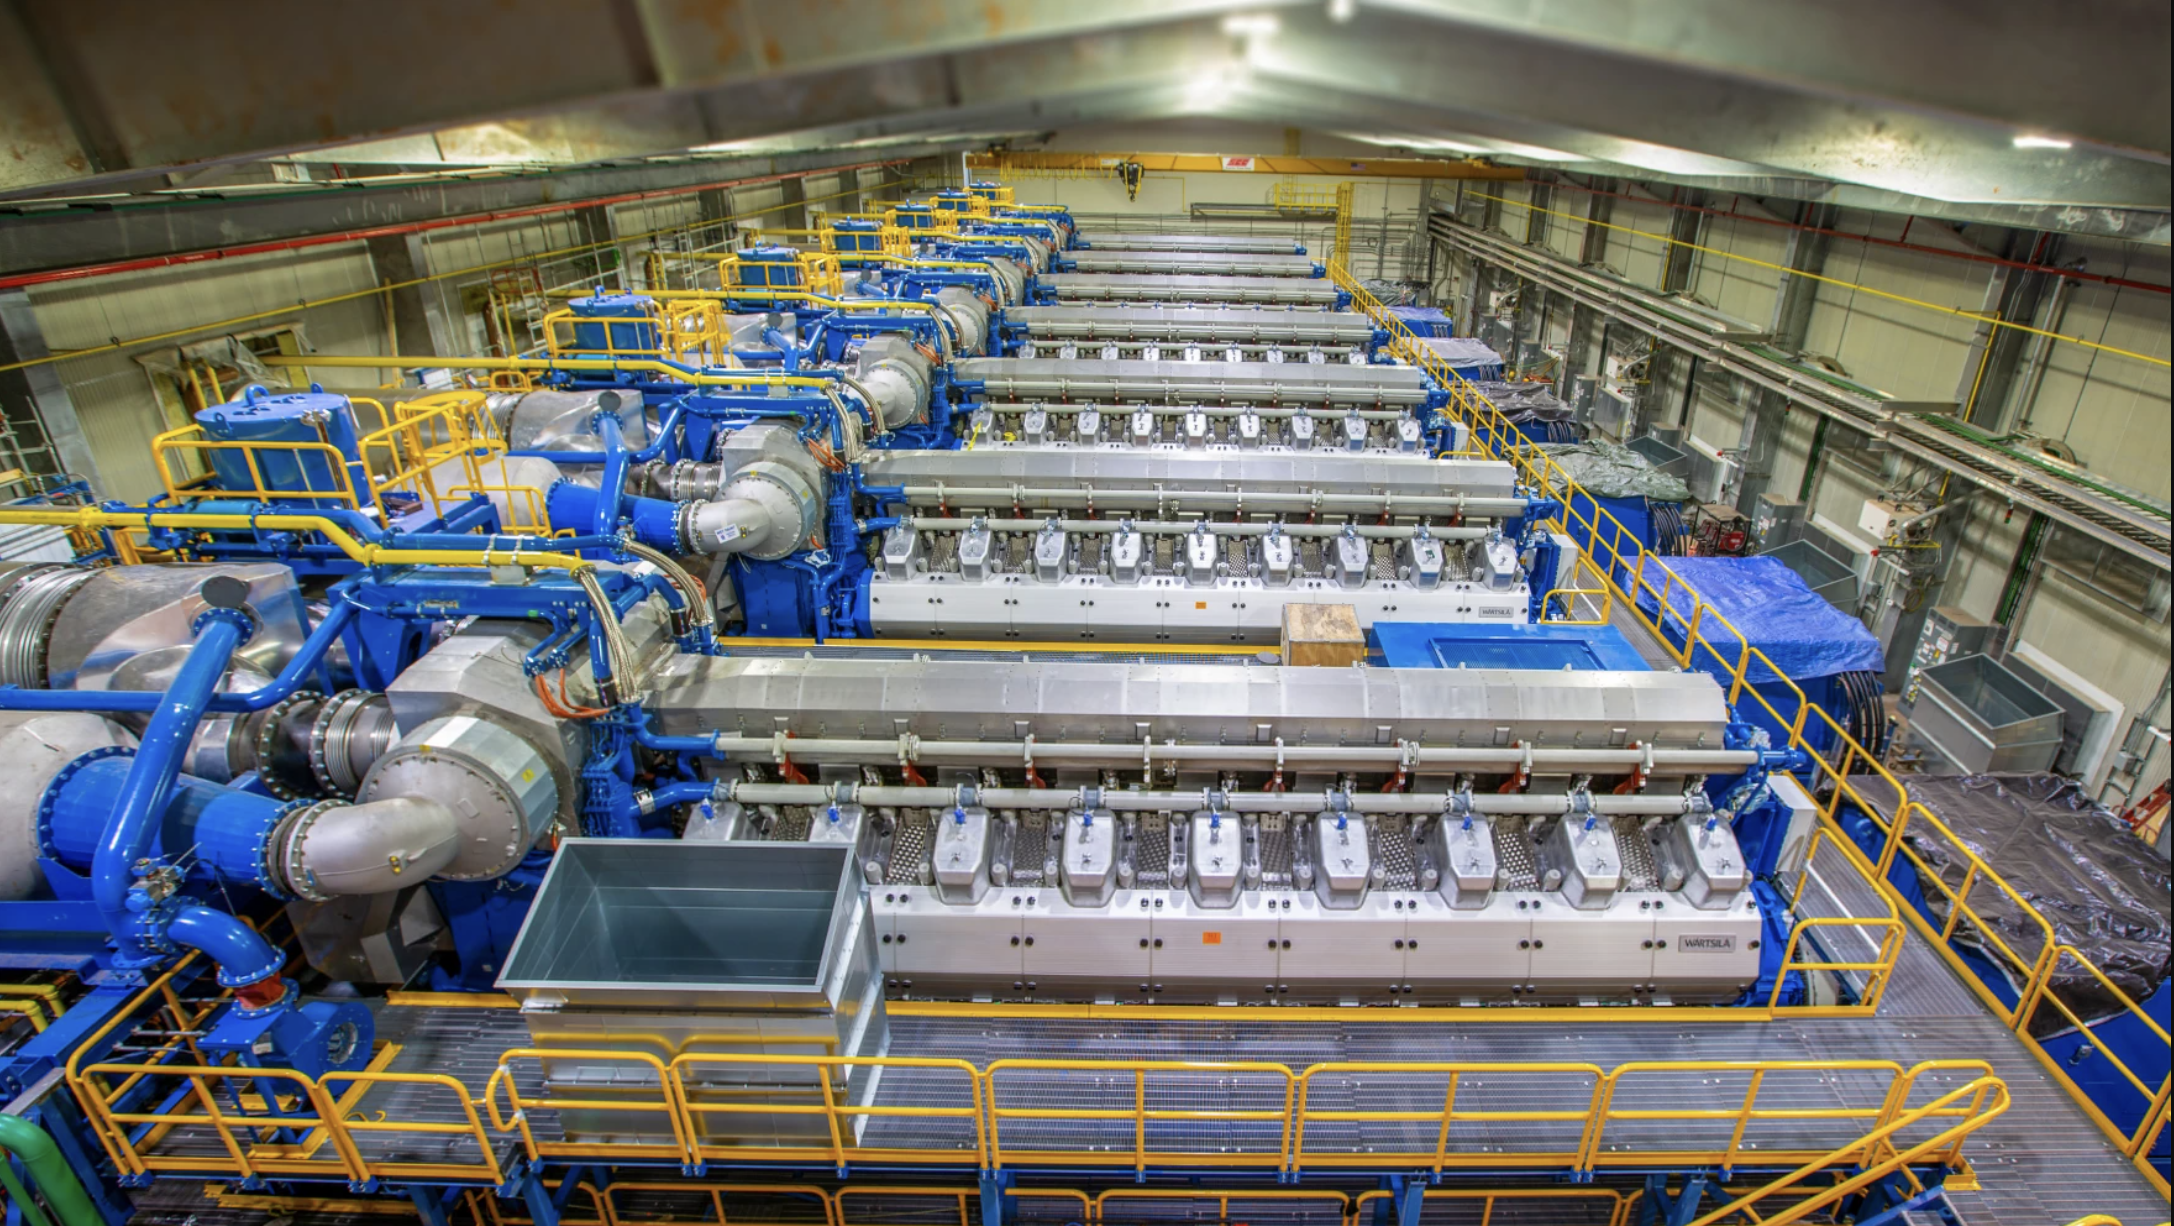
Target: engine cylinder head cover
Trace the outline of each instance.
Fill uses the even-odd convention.
[[[474,716],[459,715],[432,720],[413,731],[372,767],[357,796],[363,802],[406,796],[431,799],[455,813],[461,833],[459,852],[440,875],[457,881],[499,877],[520,860],[551,821],[559,806],[558,788],[547,760],[521,736]]]

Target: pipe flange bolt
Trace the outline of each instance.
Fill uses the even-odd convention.
[[[278,800],[292,801],[304,798],[304,793],[288,785],[272,767],[277,729],[286,716],[304,703],[323,700],[326,696],[317,691],[301,690],[275,704],[265,711],[256,731],[254,747],[257,774],[264,787]]]
[[[351,800],[359,781],[343,786],[331,771],[328,748],[336,724],[345,716],[346,726],[351,727],[353,714],[372,697],[372,690],[348,689],[333,695],[319,708],[310,732],[308,753],[311,771],[322,792],[329,796]]]
[[[262,623],[254,611],[246,606],[235,608],[215,606],[199,613],[191,622],[192,635],[201,636],[204,630],[214,619],[229,616],[237,618],[240,631],[236,646],[245,645],[253,639],[261,628]]]
[[[337,799],[329,799],[296,807],[280,820],[272,840],[276,861],[267,858],[268,877],[279,881],[295,897],[314,902],[328,902],[334,896],[314,888],[313,880],[304,863],[302,847],[309,829],[327,812],[347,803]]]

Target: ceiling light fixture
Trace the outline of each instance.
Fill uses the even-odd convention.
[[[1280,20],[1273,13],[1237,13],[1224,16],[1221,25],[1222,32],[1229,36],[1248,39],[1257,39],[1275,35],[1280,29]]]
[[[2019,134],[2013,138],[2013,147],[2020,149],[2068,149],[2072,147],[2073,141],[2061,138],[2029,134]]]
[[[1339,24],[1349,22],[1357,13],[1357,0],[1329,0],[1327,7],[1327,15],[1331,21]]]

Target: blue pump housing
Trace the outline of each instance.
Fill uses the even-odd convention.
[[[357,427],[349,398],[313,387],[310,391],[275,395],[252,383],[238,400],[199,411],[194,418],[209,439],[223,443],[328,445],[333,451],[253,447],[208,449],[208,458],[219,487],[227,489],[329,494],[348,489],[365,490]],[[330,500],[295,499],[330,506]]]
[[[600,290],[590,296],[569,301],[568,308],[578,321],[573,325],[572,347],[575,352],[589,354],[653,352],[659,349],[657,324],[653,322],[655,310],[651,300],[635,294],[607,294]],[[596,320],[601,322],[577,322],[582,320]]]

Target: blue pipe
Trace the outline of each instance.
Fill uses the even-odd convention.
[[[709,781],[680,780],[651,789],[651,811],[660,812],[681,804],[694,803],[711,799],[714,793],[715,784]],[[639,820],[642,811],[631,796],[621,803],[620,817],[630,820]]]
[[[617,524],[620,500],[624,497],[628,462],[628,453],[618,419],[611,413],[598,413],[593,427],[603,442],[606,455],[599,499],[591,514],[590,531],[600,535],[612,532]]]
[[[604,491],[562,481],[546,494],[547,517],[554,527],[575,527],[597,523],[607,514],[613,517],[610,526],[623,514],[630,522],[637,541],[670,554],[681,552],[677,529],[677,504],[666,500],[638,496],[611,498]]]
[[[229,988],[243,988],[276,976],[284,963],[284,958],[263,936],[235,915],[199,905],[182,906],[166,925],[165,936],[173,944],[201,951],[219,966],[218,983]]]
[[[190,880],[244,886],[284,896],[267,871],[265,846],[288,808],[285,801],[184,775],[177,777],[167,805],[153,814],[144,856],[169,863],[188,856]],[[40,841],[55,861],[79,871],[93,866],[106,822],[133,766],[127,754],[76,760],[58,776],[43,799]]]
[[[266,710],[301,690],[358,612],[355,606],[345,601],[335,604],[271,685],[245,694],[219,693],[212,696],[206,708],[210,713],[239,714]],[[153,692],[109,691],[63,691],[27,690],[11,687],[0,688],[0,710],[127,712],[150,712],[158,709],[165,697]]]
[[[715,751],[715,739],[711,736],[671,736],[653,732],[644,721],[634,725],[634,737],[637,744],[656,751],[675,753],[687,753],[723,757]]]
[[[93,862],[93,895],[118,947],[117,966],[131,970],[155,963],[160,956],[145,944],[131,901],[135,866],[148,849],[154,833],[153,820],[170,799],[181,761],[219,682],[251,628],[248,615],[239,609],[214,607],[198,618],[198,637],[147,726]]]

